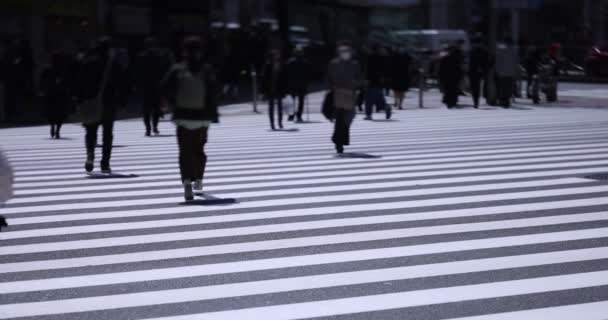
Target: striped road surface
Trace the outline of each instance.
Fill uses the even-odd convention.
[[[160,127],[165,136],[144,139],[140,120],[117,122],[113,171],[134,177],[92,180],[83,174],[84,153],[81,127],[67,124],[62,141],[49,140],[46,126],[0,130],[0,144],[16,169],[15,198],[0,210],[11,226],[0,234],[0,319],[151,319],[174,320],[207,319],[341,319],[608,320],[608,183],[585,178],[592,173],[608,172],[608,111],[597,109],[520,107],[512,109],[409,110],[398,113],[396,121],[355,121],[349,157],[335,158],[329,138],[332,126],[313,113],[311,123],[290,126],[299,131],[269,132],[265,116],[233,112],[211,129],[205,191],[193,205],[183,205],[172,124],[164,121]]]

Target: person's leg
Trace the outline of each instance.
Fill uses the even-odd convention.
[[[56,139],[60,139],[61,138],[60,133],[63,123],[63,120],[59,119],[56,123],[55,126],[55,137]]]
[[[300,92],[297,97],[298,99],[297,120],[299,122],[303,122],[303,115],[305,104],[306,93],[304,92]]]
[[[278,100],[276,100],[278,112],[278,124],[280,129],[283,129],[283,106],[282,99],[280,96],[276,98]]]
[[[334,132],[332,137],[332,141],[335,145],[336,150],[338,154],[342,154],[344,151],[344,129],[346,125],[345,120],[346,122],[344,111],[343,109],[337,109],[335,115]]]
[[[195,174],[193,171],[192,166],[194,155],[192,151],[195,149],[193,144],[191,130],[178,126],[177,129],[177,135],[179,154],[180,173],[182,184],[184,188],[184,197],[186,201],[190,201],[194,199],[192,184],[192,178]]]
[[[85,143],[87,154],[87,159],[85,163],[85,171],[89,172],[93,171],[94,167],[95,150],[97,142],[97,136],[98,124],[90,124],[84,125],[85,131]]]
[[[272,130],[276,130],[275,126],[274,117],[275,99],[275,97],[271,95],[269,96],[268,97],[268,104],[269,110],[268,108],[269,117],[271,128]]]
[[[156,105],[153,112],[152,119],[152,127],[153,131],[155,134],[159,134],[158,126],[159,124],[161,114],[160,107],[161,106]]]
[[[197,154],[196,167],[197,170],[195,178],[195,184],[194,188],[197,190],[202,190],[203,186],[204,175],[206,167],[207,160],[207,156],[205,152],[205,144],[207,143],[208,135],[208,127],[203,127],[205,128],[198,129],[196,133],[196,143],[197,145],[195,150]]]
[[[390,119],[392,114],[392,109],[387,103],[385,95],[381,94],[378,98],[379,100],[379,104],[380,104],[382,109],[385,111],[386,115],[386,119]]]
[[[471,89],[471,93],[475,109],[479,107],[480,91],[481,80],[479,76],[473,75],[469,77],[469,80]]]
[[[145,135],[150,137],[152,128],[151,127],[151,110],[149,107],[149,106],[146,101],[143,106],[143,119],[145,127],[146,132]]]
[[[365,106],[366,120],[372,120],[373,108],[375,101],[375,93],[376,89],[374,88],[369,88],[366,90],[365,97]]]
[[[107,173],[111,172],[110,166],[110,162],[113,144],[113,127],[114,123],[113,119],[104,119],[103,124],[103,142],[102,153],[101,168],[102,172]]]

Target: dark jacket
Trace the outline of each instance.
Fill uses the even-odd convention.
[[[439,78],[441,86],[457,86],[462,78],[463,74],[462,66],[462,62],[458,54],[453,52],[444,57],[440,60],[439,73]]]
[[[312,76],[311,69],[312,71],[311,65],[305,58],[301,57],[294,57],[289,59],[286,65],[287,81],[287,93],[291,94],[306,93]]]
[[[287,74],[286,65],[281,62],[278,74],[274,75],[272,67],[272,62],[268,60],[265,64],[262,70],[261,79],[261,88],[262,92],[265,96],[282,97],[287,94]],[[277,77],[273,79],[275,75]]]
[[[469,76],[484,77],[486,76],[491,66],[491,60],[488,51],[483,47],[479,45],[474,45],[469,54],[469,65],[468,72]]]
[[[202,120],[215,122],[217,123],[219,119],[217,96],[218,92],[217,79],[212,67],[208,65],[204,65],[200,74],[204,77],[205,91],[205,107],[201,106],[201,110],[186,109],[176,103],[178,94],[180,89],[180,77],[182,77],[184,72],[188,72],[185,64],[180,63],[174,65],[167,74],[161,83],[161,95],[165,98],[173,105],[173,119],[178,120]]]
[[[84,58],[77,79],[76,91],[78,99],[82,101],[95,98],[98,94],[109,57],[96,54],[92,54]],[[115,59],[111,59],[108,76],[102,100],[104,108],[104,113],[115,111],[116,107],[125,103],[128,90],[128,79],[126,71],[120,63]]]
[[[411,63],[412,59],[410,55],[406,53],[394,55],[392,59],[391,78],[392,85],[392,89],[399,91],[407,91],[410,86],[410,81]]]
[[[367,62],[366,75],[366,79],[368,82],[369,87],[376,88],[382,88],[386,87],[390,85],[391,71],[390,73],[391,63],[390,58],[379,54],[373,54],[368,57]]]
[[[161,82],[171,67],[172,59],[168,51],[154,48],[147,49],[138,55],[135,67],[135,79],[136,89],[143,95],[147,95],[157,93],[160,87]]]

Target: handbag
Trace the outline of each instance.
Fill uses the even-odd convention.
[[[101,122],[103,115],[103,98],[109,76],[110,71],[112,63],[110,57],[105,65],[102,80],[100,83],[96,96],[92,98],[86,100],[79,105],[78,110],[78,118],[83,125],[87,125],[94,124]]]
[[[321,112],[329,121],[333,121],[335,118],[335,110],[334,99],[334,95],[333,91],[329,91],[325,96],[325,97],[322,104],[322,108]]]

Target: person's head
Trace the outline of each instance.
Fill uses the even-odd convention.
[[[352,57],[352,47],[349,41],[339,41],[337,45],[337,54],[339,59],[346,61],[350,60]]]
[[[195,71],[199,70],[202,64],[202,43],[200,37],[191,36],[193,37],[188,37],[184,39],[183,46],[183,53],[184,59],[189,67],[191,69]]]

